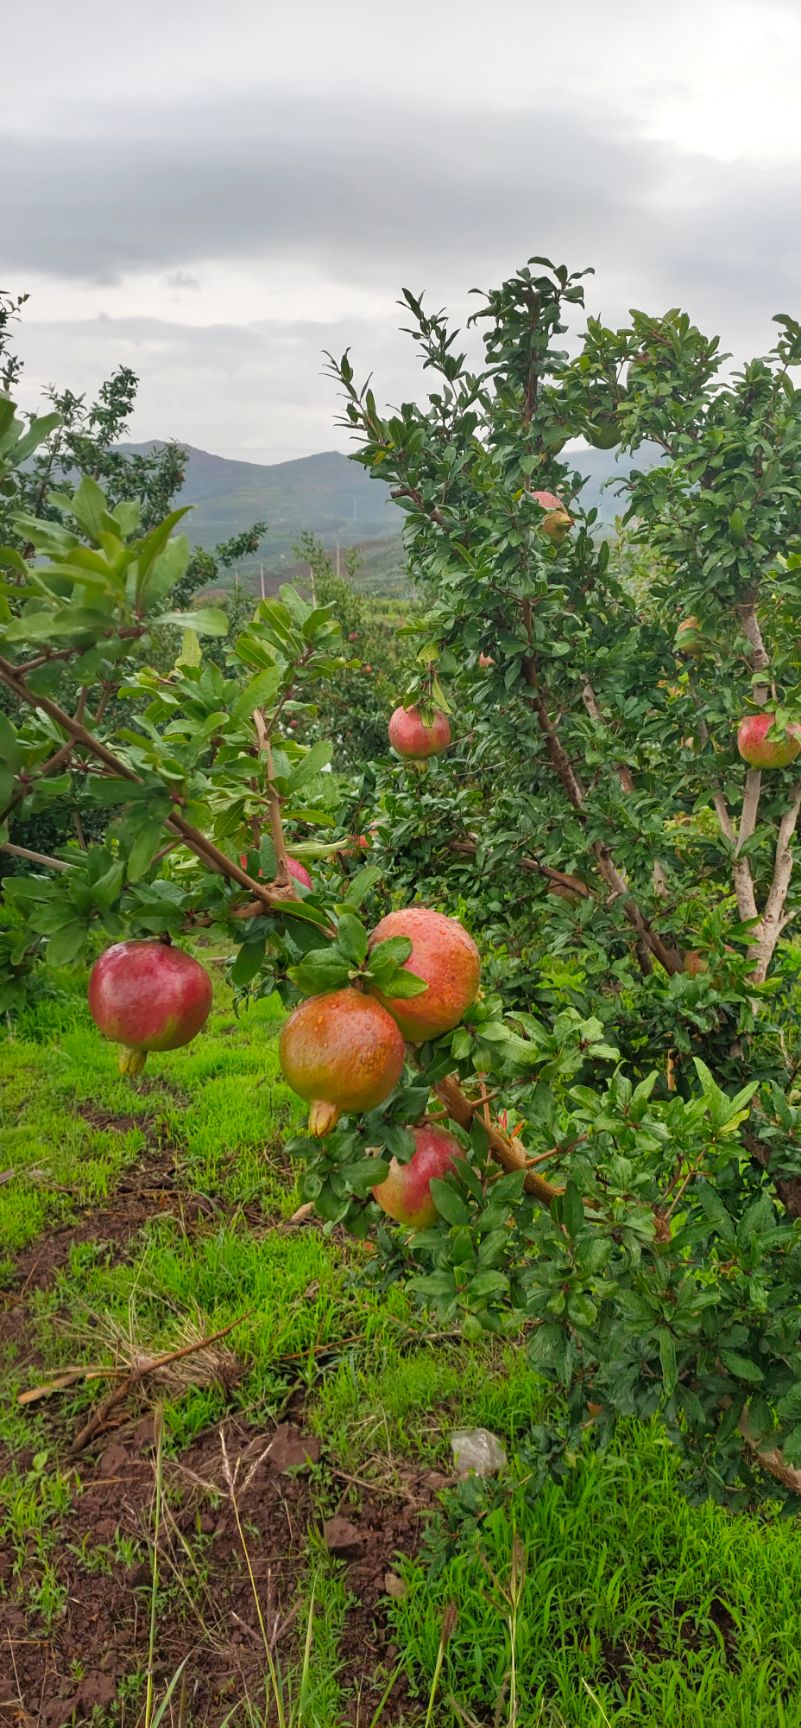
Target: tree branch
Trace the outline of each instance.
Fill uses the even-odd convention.
[[[69,862],[22,847],[13,844],[9,842],[0,844],[0,850],[16,857],[60,871],[66,870],[70,868]]]
[[[773,876],[757,938],[752,948],[757,960],[752,976],[755,983],[764,983],[784,922],[783,911],[792,876],[793,862],[791,843],[795,833],[801,809],[801,782],[797,782],[789,804],[782,817],[777,838]]]

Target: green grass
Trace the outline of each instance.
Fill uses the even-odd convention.
[[[207,1335],[239,1320],[225,1344],[238,1368],[226,1385],[188,1372],[184,1383],[160,1388],[165,1455],[175,1455],[232,1411],[264,1431],[290,1407],[323,1441],[323,1459],[311,1486],[319,1520],[341,1504],[343,1474],[386,1488],[417,1470],[449,1471],[452,1428],[480,1424],[502,1436],[512,1463],[500,1483],[449,1492],[417,1562],[402,1563],[408,1594],[390,1606],[400,1663],[417,1689],[418,1705],[403,1717],[390,1699],[376,1723],[402,1728],[546,1728],[801,1728],[801,1660],[796,1623],[801,1590],[801,1535],[793,1518],[736,1515],[686,1502],[678,1462],[657,1428],[626,1430],[606,1457],[579,1458],[564,1485],[534,1488],[526,1465],[528,1437],[541,1412],[542,1393],[521,1350],[437,1333],[397,1286],[382,1294],[370,1276],[368,1250],[318,1226],[290,1224],[299,1192],[281,1147],[301,1115],[277,1068],[278,1003],[268,1000],[236,1020],[229,992],[217,976],[214,1013],[202,1038],[182,1052],[149,1059],[142,1085],[118,1078],[114,1051],[92,1027],[78,987],[32,1007],[0,1046],[0,1167],[15,1174],[0,1186],[0,1268],[56,1226],[111,1205],[122,1174],[173,1161],[176,1188],[126,1240],[75,1240],[43,1288],[28,1291],[25,1310],[39,1358],[34,1369],[9,1350],[1,1361],[0,1436],[13,1460],[0,1485],[0,1545],[13,1555],[7,1594],[26,1605],[36,1637],[59,1623],[66,1597],[57,1562],[60,1519],[79,1529],[81,1480],[59,1451],[94,1406],[98,1388],[80,1383],[47,1403],[17,1406],[18,1390],[68,1363],[106,1361],[127,1347],[156,1354],[180,1345],[189,1324]],[[276,1666],[287,1726],[333,1728],[352,1722],[356,1705],[342,1661],[351,1601],[342,1567],[325,1554],[311,1529],[306,1567],[298,1573],[296,1627]],[[97,1728],[132,1728],[145,1696],[146,1649],[142,1650]],[[104,1547],[71,1548],[85,1572],[110,1572],[142,1556],[141,1535],[122,1530]],[[274,1679],[265,1660],[262,1688],[237,1705],[230,1728],[271,1728],[277,1712]],[[203,1537],[187,1536],[185,1577],[164,1574],[159,1590],[214,1592]],[[451,1638],[440,1650],[442,1619],[451,1601],[459,1614]]]
[[[801,1721],[801,1667],[797,1631],[801,1568],[801,1539],[795,1522],[726,1512],[710,1503],[692,1507],[681,1494],[678,1459],[657,1427],[622,1432],[613,1453],[582,1458],[563,1487],[549,1482],[535,1493],[519,1481],[478,1521],[467,1519],[458,1551],[448,1556],[442,1530],[432,1547],[439,1564],[435,1578],[420,1564],[405,1567],[409,1595],[394,1609],[398,1635],[423,1681],[433,1673],[444,1611],[452,1601],[459,1617],[444,1656],[437,1723],[485,1722],[485,1701],[505,1695],[509,1713],[513,1649],[519,1714],[502,1713],[500,1720],[527,1728],[593,1728],[607,1721],[620,1728],[709,1728],[796,1728]]]

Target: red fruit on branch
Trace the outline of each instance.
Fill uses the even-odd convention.
[[[342,1112],[362,1112],[375,1108],[389,1096],[402,1074],[405,1043],[395,1022],[379,1002],[356,990],[348,988],[309,998],[295,1009],[283,1027],[279,1038],[279,1054],[282,1071],[289,1086],[310,1104],[309,1133],[319,1138],[331,1131]]]
[[[430,1189],[431,1179],[441,1179],[454,1167],[456,1160],[465,1156],[463,1149],[453,1135],[435,1126],[424,1125],[411,1130],[415,1143],[415,1150],[410,1160],[403,1164],[393,1157],[385,1180],[373,1188],[373,1197],[384,1212],[396,1221],[413,1229],[425,1229],[436,1221],[438,1214]]]
[[[562,501],[553,493],[546,491],[535,491],[528,494],[541,508],[543,515],[539,526],[542,532],[557,545],[563,541],[573,525],[573,519]]]
[[[446,713],[435,710],[430,725],[424,721],[417,706],[406,708],[399,706],[392,714],[389,724],[389,742],[398,754],[407,759],[421,761],[426,760],[447,748],[452,737],[450,724]]]
[[[493,667],[496,663],[493,657],[482,652],[478,657],[478,664],[481,669],[487,669]]]
[[[775,723],[775,715],[771,712],[763,712],[743,717],[738,728],[737,744],[740,755],[750,765],[761,769],[783,767],[795,760],[801,750],[801,725],[791,722],[783,732],[772,738],[767,737]]]
[[[106,1037],[122,1046],[119,1058],[120,1072],[134,1075],[144,1067],[147,1053],[174,1050],[190,1042],[205,1025],[212,1003],[211,979],[202,965],[185,951],[157,940],[122,942],[104,951],[93,967],[88,986],[88,1000],[91,1016]]]
[[[439,1036],[458,1025],[467,1009],[475,999],[479,987],[481,964],[478,949],[470,936],[457,920],[423,907],[411,907],[388,914],[373,931],[369,941],[369,949],[392,937],[406,937],[412,942],[412,952],[403,969],[424,980],[428,989],[413,998],[388,998],[375,989],[371,993],[389,1010],[406,1038],[414,1044]]]

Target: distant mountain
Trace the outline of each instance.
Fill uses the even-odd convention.
[[[194,506],[185,527],[192,542],[210,546],[241,531],[256,520],[266,519],[270,527],[264,549],[271,560],[290,551],[302,530],[318,534],[328,544],[338,536],[343,547],[399,535],[402,520],[383,483],[371,480],[364,469],[339,452],[331,451],[281,463],[267,465],[224,458],[186,445],[188,457],[180,501]],[[157,440],[146,444],[126,445],[125,449],[143,453],[154,448]]]
[[[384,483],[370,478],[364,468],[335,450],[271,465],[224,458],[186,445],[188,460],[179,502],[194,506],[184,526],[191,542],[210,547],[240,532],[259,519],[268,522],[262,557],[268,588],[297,573],[293,549],[302,531],[312,531],[333,552],[337,539],[343,550],[357,545],[362,551],[364,583],[392,593],[404,585],[404,561],[401,540],[402,516]],[[606,483],[629,468],[628,458],[618,462],[614,453],[583,449],[566,452],[567,461],[588,478],[580,498],[583,508],[598,507],[601,524],[611,527],[626,505]],[[253,587],[258,583],[260,557],[248,560],[240,572]],[[649,449],[638,454],[638,466],[651,466],[659,451]],[[144,453],[154,448],[158,441],[122,446],[128,451]]]

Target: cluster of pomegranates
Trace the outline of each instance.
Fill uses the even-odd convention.
[[[427,908],[411,907],[388,914],[371,934],[368,951],[394,936],[411,941],[411,952],[403,968],[423,980],[427,989],[413,998],[389,998],[367,980],[364,990],[347,987],[307,999],[294,1010],[282,1029],[278,1046],[282,1070],[290,1087],[309,1103],[309,1132],[317,1138],[326,1135],[344,1112],[360,1113],[377,1107],[390,1096],[402,1074],[406,1041],[417,1045],[455,1028],[475,998],[480,981],[480,958],[475,944],[459,922]],[[443,1130],[425,1124],[412,1129],[416,1149],[407,1164],[392,1158],[386,1179],[374,1188],[374,1197],[388,1215],[417,1229],[433,1221],[437,1213],[430,1193],[431,1178],[444,1176],[462,1154],[458,1141]]]

